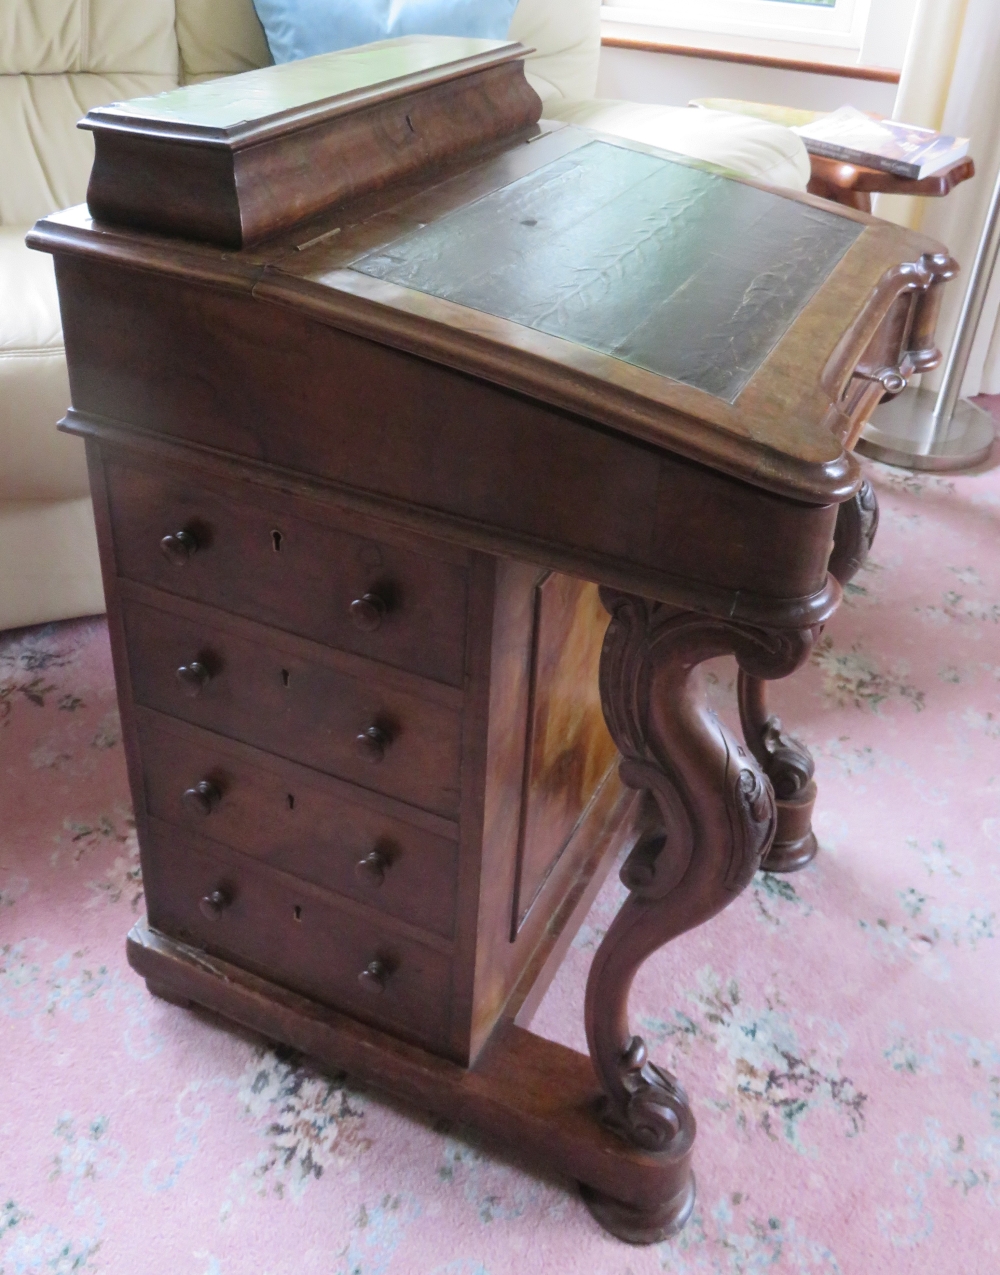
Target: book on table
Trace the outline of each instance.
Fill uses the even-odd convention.
[[[970,139],[945,135],[933,130],[887,119],[874,118],[850,106],[845,107],[793,129],[801,137],[810,153],[887,172],[903,179],[919,180],[949,167],[968,153]]]

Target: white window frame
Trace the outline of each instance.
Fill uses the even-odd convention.
[[[906,0],[837,0],[836,6],[822,6],[774,0],[653,0],[603,0],[602,19],[615,27],[633,25],[648,29],[667,28],[673,31],[818,46],[859,54],[864,46],[870,19],[884,10],[906,7]]]

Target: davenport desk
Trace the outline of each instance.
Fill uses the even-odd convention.
[[[791,870],[814,854],[812,760],[767,714],[765,683],[798,667],[868,548],[877,510],[849,448],[876,401],[938,358],[932,342],[940,287],[955,265],[928,239],[811,197],[773,191],[652,149],[544,124],[517,44],[416,38],[282,66],[90,112],[97,152],[86,206],[44,219],[29,242],[55,256],[73,402],[62,427],[86,438],[149,918],[128,936],[128,958],[155,994],[208,1007],[412,1102],[473,1126],[578,1180],[594,1216],[620,1238],[652,1243],[681,1227],[692,1209],[694,1117],[679,1081],[655,1065],[629,1027],[626,1001],[635,970],[650,953],[733,902],[761,864]],[[630,893],[594,957],[584,1009],[590,1057],[533,1035],[524,1025],[615,856]],[[742,743],[706,709],[698,665],[726,652],[738,659]]]

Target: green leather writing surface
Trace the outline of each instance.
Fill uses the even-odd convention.
[[[522,178],[354,260],[354,270],[557,336],[701,389],[732,402],[863,229],[863,224],[689,164],[596,140]]]

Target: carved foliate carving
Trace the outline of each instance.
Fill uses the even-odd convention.
[[[806,790],[814,777],[814,762],[806,746],[794,737],[785,733],[780,719],[768,713],[765,680],[751,677],[741,671],[738,680],[738,696],[740,716],[745,742],[771,781],[778,801],[791,801]]]
[[[733,839],[737,852],[732,854],[725,882],[727,888],[737,893],[748,885],[773,839],[776,826],[776,818],[772,786],[759,770],[745,767],[740,770],[731,793],[727,793],[727,804],[735,808],[741,833]]]
[[[640,1036],[632,1036],[620,1059],[618,1069],[622,1087],[628,1096],[623,1112],[608,1105],[606,1120],[630,1141],[648,1151],[659,1152],[667,1150],[680,1138],[688,1106],[687,1096],[674,1077],[648,1060],[646,1044]]]
[[[695,1125],[683,1091],[673,1076],[649,1061],[644,1041],[628,1029],[627,994],[637,968],[653,950],[717,913],[749,883],[776,831],[773,787],[757,759],[732,737],[706,706],[698,667],[705,659],[732,652],[743,668],[762,678],[785,675],[807,656],[814,636],[811,631],[772,632],[605,589],[600,596],[611,615],[602,653],[600,682],[602,705],[609,730],[622,755],[620,774],[625,785],[648,792],[654,800],[649,826],[621,869],[621,879],[631,892],[595,956],[588,983],[586,1016],[591,1055],[605,1091],[604,1117],[624,1137],[645,1150],[679,1158],[689,1154]]]

